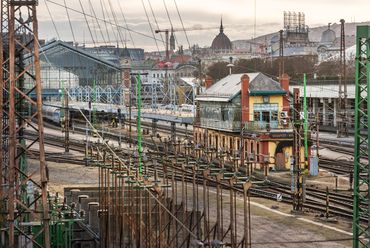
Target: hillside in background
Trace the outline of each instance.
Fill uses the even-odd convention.
[[[316,42],[320,42],[322,34],[322,32],[326,30],[329,27],[326,25],[327,26],[322,26],[311,28],[310,26],[309,33],[309,37],[310,41]],[[357,23],[355,22],[349,23],[345,23],[345,32],[346,36],[355,36],[356,34],[356,26],[361,25],[370,25],[370,21],[368,22]],[[254,39],[254,41],[260,43],[265,43],[267,40],[267,45],[269,42],[275,35],[278,35],[279,30],[277,30],[276,33],[272,33],[261,36],[258,37]],[[249,40],[234,40],[236,41],[232,41],[233,45],[237,47],[239,49],[248,49],[250,44],[246,42]],[[339,37],[340,35],[340,22],[331,24],[330,28],[336,32],[336,36]]]

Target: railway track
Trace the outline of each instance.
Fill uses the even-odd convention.
[[[193,132],[188,126],[188,129],[176,127],[176,135],[179,136],[193,136]],[[156,124],[157,131],[163,133],[171,135],[171,127],[167,125],[160,124]],[[150,122],[142,121],[141,124],[142,129],[149,129],[150,133],[152,130],[152,123]],[[85,128],[86,124],[84,122],[80,121],[75,122],[74,126],[80,128]],[[131,121],[131,127],[133,128],[137,128],[137,124],[135,121]],[[129,122],[127,119],[124,125],[122,125],[122,129],[129,126]],[[114,129],[108,123],[109,129]]]
[[[330,198],[330,213],[332,214],[350,219],[353,217],[353,201],[352,196],[341,193],[330,192],[329,196]],[[283,203],[292,204],[292,195],[290,191],[290,185],[285,184],[278,182],[270,182],[269,187],[256,187],[251,189],[251,195],[255,197],[261,197],[276,200],[272,194],[283,194]],[[326,191],[308,188],[307,187],[305,207],[325,214],[326,208]],[[70,159],[62,154],[50,153],[46,154],[48,160],[63,163],[84,164],[83,160],[78,161],[74,158]],[[64,144],[64,137],[60,137],[49,135],[45,135],[45,144],[52,145],[60,148],[60,143]],[[80,141],[74,141],[73,138],[70,142],[70,148],[83,154],[86,145]],[[340,173],[348,173],[349,164],[345,166],[345,168],[331,167],[331,171],[340,171]],[[185,180],[188,182],[193,182],[193,174],[189,172],[186,176]],[[197,185],[203,184],[203,178],[200,176],[196,178]],[[176,180],[182,180],[182,174],[179,173],[175,175]],[[154,170],[147,166],[148,173],[154,175]],[[327,161],[320,159],[321,165],[331,161]],[[158,171],[159,175],[163,177],[163,171]],[[150,143],[150,149],[154,149],[154,145]],[[115,136],[116,134],[105,134],[108,135]],[[31,135],[27,131],[25,135]],[[369,221],[363,218],[362,221]],[[127,140],[126,136],[123,140]],[[243,189],[239,189],[241,193]],[[271,195],[267,194],[271,192]]]
[[[353,162],[352,164],[346,161],[340,160],[332,160],[328,159],[320,158],[320,168],[324,168],[326,170],[331,172],[335,174],[341,175],[345,175],[349,176],[349,174],[353,172]]]

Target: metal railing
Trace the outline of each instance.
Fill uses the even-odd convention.
[[[269,122],[271,123],[265,122],[260,122],[248,121],[243,123],[244,125],[244,130],[248,132],[249,131],[266,131],[282,129],[292,129],[293,127],[292,123],[289,123],[289,122],[285,124],[277,122]]]

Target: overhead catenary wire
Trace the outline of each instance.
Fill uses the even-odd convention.
[[[62,7],[66,9],[68,19],[71,32],[72,32],[73,42],[76,42],[76,39],[74,35],[73,26],[70,19],[67,5],[63,6]],[[61,40],[61,38],[58,30],[53,19],[48,5],[47,0],[44,0],[47,7],[50,18],[53,20],[53,24],[59,40]],[[40,48],[40,52],[43,54],[49,65],[50,66],[55,70],[57,70],[58,69],[54,67],[47,57],[46,53],[44,51],[38,40],[37,41],[38,43]],[[81,67],[83,65],[80,57],[78,55],[78,61]],[[66,58],[69,63],[72,64],[72,62],[68,56],[67,58]],[[86,74],[85,70],[82,70],[83,75],[86,76]],[[65,0],[64,1],[64,3],[66,3]]]
[[[107,33],[108,40],[110,40],[109,34],[108,30],[107,23],[104,12],[104,6],[102,2],[102,0],[100,0],[100,4],[102,15],[103,13],[103,17],[105,28],[105,29]]]
[[[115,25],[116,23],[117,35],[115,36],[116,38],[116,40],[121,40],[122,45],[126,44],[126,40],[125,42],[121,29],[118,28],[118,22],[117,17],[115,13],[114,9],[112,5],[111,0],[108,0],[110,8]],[[113,25],[112,28],[113,30]]]
[[[124,42],[122,36],[120,34],[120,29],[116,26],[118,26],[118,22],[116,18],[115,17],[115,11],[114,11],[110,0],[107,0],[109,5],[110,11],[108,11],[108,6],[106,5],[104,5],[107,17],[109,20],[113,19],[113,23],[116,25],[112,25],[111,23],[110,27],[113,35],[116,41],[117,40],[121,40],[121,43],[124,44]],[[113,31],[116,29],[117,29],[117,32]],[[108,30],[107,31],[108,33]],[[118,38],[119,37],[121,38]]]
[[[66,12],[70,28],[70,29],[72,33],[73,40],[76,41],[76,40],[72,26],[71,21],[69,14],[69,12],[66,4],[66,0],[64,0],[64,5]]]
[[[317,241],[311,241],[314,242],[319,242]],[[119,26],[117,25],[116,25],[117,27]],[[155,39],[154,38],[154,40],[155,40]],[[84,116],[84,118],[85,118],[85,117]],[[90,124],[91,126],[91,123]]]
[[[44,0],[45,4],[46,7],[49,15],[51,19],[55,30],[59,40],[61,39],[60,36],[60,35],[57,29],[53,16],[52,16],[48,5],[46,0]]]
[[[103,31],[101,27],[99,22],[96,17],[96,13],[93,6],[91,2],[91,0],[89,0],[90,10],[91,8],[92,14],[94,17],[95,18],[91,17],[93,21],[95,20],[97,24],[99,30],[102,38],[105,43],[107,43],[105,39],[105,36],[103,35]],[[98,40],[97,33],[95,39]],[[95,31],[96,34],[96,29],[94,29]]]
[[[142,5],[147,19],[148,23],[149,26],[153,37],[157,47],[159,53],[159,48],[156,40],[155,37],[154,31],[150,22],[148,14],[143,0],[141,0]]]
[[[63,5],[52,0],[44,0],[46,1],[53,4],[58,6],[63,7],[69,10],[79,14],[83,14],[89,17],[93,17],[93,18],[95,17],[89,14],[85,13],[84,13],[79,10],[77,10],[73,8],[66,6]],[[138,31],[136,31],[127,27],[123,27],[122,25],[118,25],[118,27],[123,29],[134,33],[147,38],[152,39],[157,39],[145,34]],[[101,18],[95,18],[99,21],[109,24],[117,26],[113,23],[109,21],[107,21]]]
[[[87,17],[84,10],[83,6],[81,2],[81,0],[79,0],[80,6],[83,12],[83,14],[88,30],[94,44],[95,44],[95,41],[90,27],[89,23],[87,19]]]
[[[181,24],[186,38],[189,48],[190,51],[193,56],[193,51],[192,51],[190,43],[188,37],[186,30],[184,26],[183,22],[178,6],[176,2],[176,0],[174,0],[174,1],[176,8]]]
[[[121,162],[122,166],[130,173],[129,176],[136,180],[138,184],[142,184],[136,176],[135,173],[132,173],[125,163],[115,152],[103,138],[99,133],[98,131],[92,124],[86,116],[81,109],[81,108],[78,103],[74,101],[73,97],[69,94],[69,91],[66,91],[68,96],[65,96],[70,98],[73,103],[77,108],[81,115],[92,129],[94,133],[96,133],[98,137],[102,139],[102,142],[108,150],[112,153],[115,158],[116,159]],[[177,218],[163,203],[154,196],[154,195],[148,188],[144,187],[144,189],[162,208],[173,218],[192,236],[195,238],[199,238]]]
[[[158,24],[157,19],[153,10],[150,0],[148,0],[148,3],[150,7],[152,15],[153,15],[154,20],[156,24],[156,26],[158,30],[160,29]],[[155,40],[156,45],[158,52],[159,54],[160,52],[159,53],[159,48],[156,38]],[[161,32],[159,33],[162,41],[162,43],[164,43],[162,34]]]

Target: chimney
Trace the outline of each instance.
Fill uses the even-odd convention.
[[[283,99],[283,111],[289,111],[289,81],[290,77],[287,74],[283,73],[285,74],[281,75],[281,85],[284,90],[287,91],[287,92]]]
[[[242,117],[242,122],[248,121],[250,120],[249,115],[249,91],[248,93],[250,80],[249,75],[245,74],[241,77],[241,99]]]
[[[213,79],[209,76],[207,76],[205,80],[205,88],[206,90],[212,85],[213,81]]]

